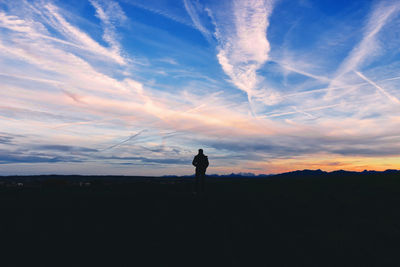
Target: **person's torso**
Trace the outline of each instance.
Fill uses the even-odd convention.
[[[199,155],[195,156],[197,157],[197,167],[203,168],[208,166],[208,160],[207,156],[203,155]]]

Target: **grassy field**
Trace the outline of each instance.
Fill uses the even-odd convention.
[[[26,178],[23,186],[6,186],[5,182],[0,188],[0,218],[1,240],[5,245],[1,266],[400,266],[400,175],[396,173],[366,175],[353,174],[282,176],[267,178],[208,178],[206,195],[192,195],[192,178],[128,178],[120,179],[116,177],[44,177],[38,182]],[[9,177],[8,182],[16,179]]]

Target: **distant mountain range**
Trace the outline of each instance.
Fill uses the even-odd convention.
[[[384,171],[366,170],[359,172],[354,171],[338,170],[330,172],[323,171],[319,169],[313,170],[306,169],[304,170],[299,170],[288,172],[277,174],[257,174],[246,172],[235,173],[219,175],[220,174],[208,174],[207,177],[219,177],[236,178],[234,177],[241,178],[254,178],[277,177],[294,177],[315,176],[329,176],[360,175],[383,174],[400,174],[400,170],[396,170],[390,169]],[[192,177],[195,175],[183,176],[176,176],[172,175],[163,177]]]
[[[219,175],[220,174],[208,174],[207,177],[212,178],[275,178],[306,177],[321,177],[344,176],[374,175],[379,175],[386,174],[395,175],[400,174],[400,170],[389,169],[384,171],[366,170],[359,172],[354,171],[338,170],[330,172],[323,171],[319,169],[313,170],[306,169],[304,170],[299,170],[277,174],[257,174],[246,172],[235,173]],[[76,181],[85,180],[105,180],[122,181],[134,179],[152,179],[150,180],[168,178],[193,178],[194,174],[192,175],[179,176],[175,175],[168,175],[155,177],[149,176],[131,176],[109,175],[34,175],[30,175],[0,176],[0,179],[13,180],[27,180],[33,179],[37,181],[47,180],[51,178],[59,177],[65,180],[72,179]]]

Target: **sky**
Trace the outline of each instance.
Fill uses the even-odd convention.
[[[224,174],[244,172],[259,174],[277,173],[301,169],[344,170],[400,169],[400,1],[288,0],[86,0],[0,0],[0,175],[58,174],[141,175],[191,175],[194,171],[191,162],[198,149],[203,148],[210,161],[209,174]]]

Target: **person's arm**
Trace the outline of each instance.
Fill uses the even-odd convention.
[[[192,165],[197,167],[198,164],[197,157],[195,156],[192,162]]]
[[[209,163],[208,158],[207,156],[205,161],[206,165],[206,169],[209,165]]]

